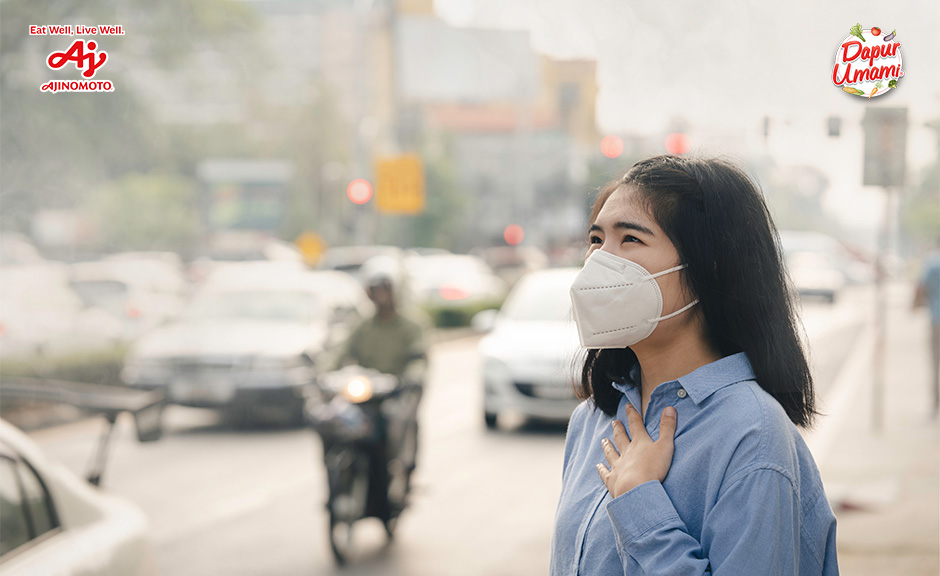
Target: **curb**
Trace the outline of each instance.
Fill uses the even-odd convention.
[[[849,412],[849,405],[857,395],[869,392],[872,385],[871,360],[875,343],[875,331],[872,322],[867,322],[854,347],[842,364],[829,391],[819,404],[821,413],[816,426],[809,430],[801,430],[805,442],[813,455],[818,468],[822,468],[824,462],[827,458]]]

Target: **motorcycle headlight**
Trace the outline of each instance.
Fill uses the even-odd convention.
[[[372,384],[369,378],[360,375],[350,379],[346,384],[343,390],[343,396],[349,401],[353,403],[361,403],[370,399],[373,394],[373,389]]]

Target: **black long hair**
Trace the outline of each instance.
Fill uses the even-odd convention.
[[[816,414],[813,380],[798,334],[799,323],[777,233],[772,218],[756,183],[741,169],[726,160],[670,156],[657,156],[636,163],[623,177],[601,188],[590,216],[592,224],[609,196],[622,186],[634,186],[642,203],[676,248],[680,261],[689,265],[680,272],[685,285],[699,300],[698,309],[703,315],[708,339],[722,357],[744,351],[750,359],[757,383],[781,404],[792,423],[808,428]],[[615,415],[621,396],[611,385],[612,380],[623,380],[638,360],[630,348],[616,349],[588,350],[577,387],[580,398],[592,398],[597,407],[610,416]]]

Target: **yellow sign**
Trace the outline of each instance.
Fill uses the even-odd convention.
[[[309,231],[305,231],[296,238],[294,242],[303,256],[306,264],[313,267],[327,247],[326,242],[318,234]]]
[[[376,204],[379,211],[383,213],[402,214],[419,214],[424,210],[425,202],[425,189],[422,163],[420,158],[413,154],[408,154],[379,160],[376,165]]]

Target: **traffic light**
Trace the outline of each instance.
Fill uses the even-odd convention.
[[[504,230],[504,240],[511,246],[520,245],[524,238],[524,230],[519,224],[509,224]]]
[[[684,133],[678,132],[680,133],[672,133],[666,136],[664,146],[668,153],[674,155],[680,155],[688,152],[690,146],[688,136]]]
[[[347,187],[347,195],[350,201],[358,205],[362,205],[368,202],[372,198],[373,190],[371,183],[367,180],[361,178],[352,180]]]
[[[600,145],[602,154],[606,157],[611,159],[619,157],[623,153],[624,145],[622,139],[614,135],[608,135],[603,138]]]

